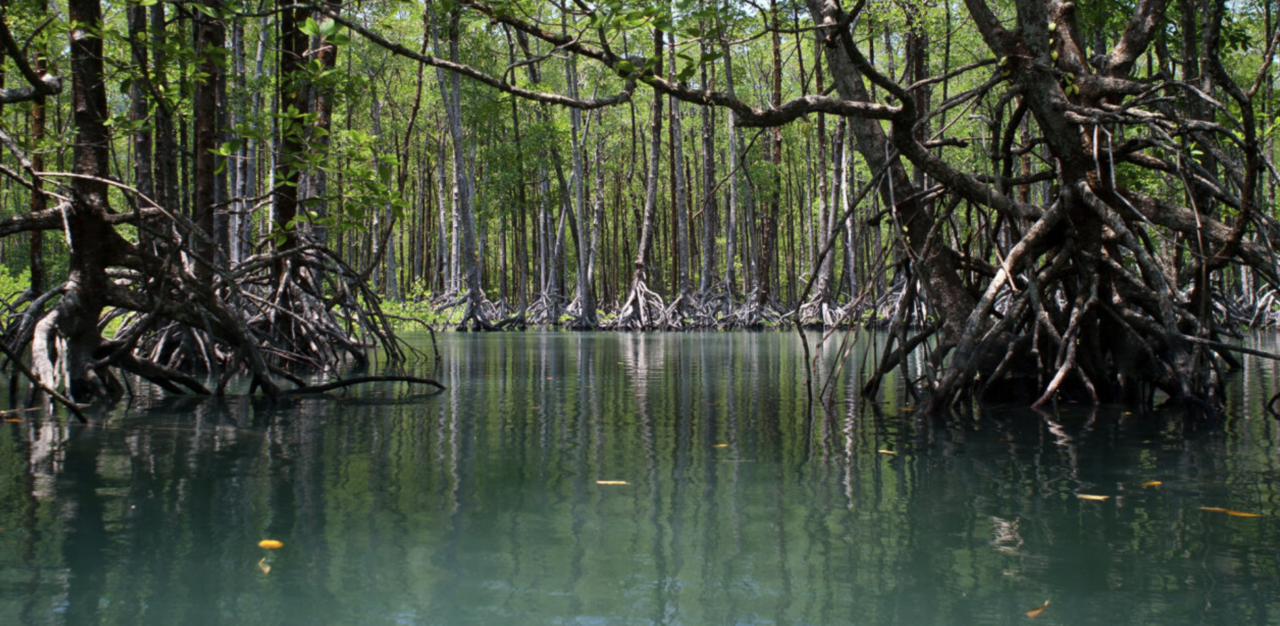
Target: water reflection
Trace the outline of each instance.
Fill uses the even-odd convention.
[[[0,431],[0,624],[930,624],[1023,623],[1027,610],[1052,600],[1039,620],[1055,623],[1213,624],[1272,623],[1280,611],[1276,424],[1260,411],[1277,374],[1272,365],[1250,359],[1232,392],[1230,418],[1219,428],[1198,428],[1172,415],[1141,416],[1069,406],[1046,413],[987,410],[980,419],[922,420],[906,410],[901,386],[888,378],[876,403],[860,400],[855,383],[876,342],[863,336],[837,375],[836,343],[815,344],[808,364],[793,334],[521,334],[441,337],[443,395],[402,399],[412,391],[393,384],[274,406],[260,401],[145,398],[93,428],[28,415]],[[281,540],[285,548],[268,552],[256,546],[264,537]],[[814,402],[811,406],[805,383],[815,362]],[[1265,517],[1237,517],[1200,507],[1258,513]]]

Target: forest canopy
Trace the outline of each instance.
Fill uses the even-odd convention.
[[[4,9],[0,253],[10,309],[4,349],[39,387],[80,402],[119,396],[122,370],[174,391],[208,393],[198,374],[251,373],[255,386],[278,396],[277,380],[363,358],[371,345],[402,357],[392,326],[398,317],[444,316],[459,327],[483,330],[553,324],[579,329],[712,329],[791,324],[803,327],[888,329],[889,341],[864,392],[919,350],[929,366],[908,386],[935,410],[979,399],[1152,403],[1156,391],[1175,401],[1217,408],[1239,328],[1276,323],[1275,139],[1277,4],[1269,0],[1100,0],[1079,4],[1055,0],[643,2],[606,1],[294,2],[11,0]]]

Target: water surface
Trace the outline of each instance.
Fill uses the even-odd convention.
[[[666,334],[442,334],[440,369],[417,368],[449,386],[438,396],[390,384],[273,405],[260,400],[141,397],[112,411],[107,423],[86,427],[28,413],[0,425],[0,624],[689,624],[1026,624],[1028,611],[1050,601],[1035,624],[1280,624],[1280,513],[1277,423],[1261,410],[1278,374],[1271,364],[1250,358],[1232,382],[1230,415],[1216,428],[1189,422],[1176,414],[1132,415],[1119,408],[1058,407],[1049,413],[988,409],[975,418],[940,420],[917,418],[893,379],[874,403],[855,394],[865,335],[835,375],[835,345],[816,351],[815,395],[828,386],[830,402],[809,404],[803,348],[794,333]],[[278,551],[257,547],[267,537],[284,543]]]

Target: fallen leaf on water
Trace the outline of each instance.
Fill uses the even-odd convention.
[[[1227,509],[1222,509],[1219,511],[1228,515],[1234,517],[1253,518],[1262,517],[1262,515],[1258,513],[1247,512]]]
[[[266,558],[264,556],[257,564],[258,568],[264,575],[268,575],[271,570],[271,566],[266,562]]]
[[[284,544],[281,541],[272,539],[264,539],[259,542],[258,545],[260,548],[267,549],[273,549],[271,550],[282,548]]]
[[[1104,501],[1108,500],[1111,496],[1106,495],[1078,494],[1077,493],[1078,498],[1083,500],[1096,501]]]
[[[1026,616],[1031,619],[1034,619],[1040,616],[1050,604],[1050,600],[1046,600],[1043,604],[1027,611]]]
[[[546,380],[553,380],[553,377],[546,377]]]
[[[897,453],[896,451],[885,449],[880,449],[876,451],[880,454],[889,455],[896,455]]]
[[[7,418],[6,417],[5,422],[10,423],[19,423],[23,421],[21,418]]]
[[[1142,487],[1153,487],[1162,485],[1162,481],[1148,481],[1141,484]]]
[[[913,407],[904,407],[899,410],[902,412],[911,412],[917,410]]]
[[[597,485],[608,486],[624,486],[630,484],[626,481],[618,480],[597,480],[596,483]]]
[[[712,448],[728,448],[730,444],[716,444],[712,446],[714,447]]]
[[[1200,510],[1210,512],[1224,513],[1230,516],[1248,518],[1253,518],[1262,517],[1262,514],[1257,513],[1240,511],[1217,507],[1200,507]]]

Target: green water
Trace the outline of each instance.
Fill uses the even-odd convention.
[[[863,341],[833,381],[829,406],[807,404],[802,348],[795,334],[619,334],[517,333],[441,336],[442,367],[432,374],[449,388],[434,397],[391,384],[273,406],[261,401],[143,398],[113,411],[107,424],[85,427],[28,414],[0,426],[0,625],[80,624],[691,624],[1280,624],[1280,462],[1276,423],[1260,409],[1280,373],[1255,358],[1232,380],[1230,416],[1216,427],[1194,425],[1174,414],[1130,415],[1119,409],[1060,408],[1048,413],[990,410],[978,420],[925,420],[906,410],[900,387],[890,380],[877,404],[860,400],[854,391]],[[836,351],[831,346],[817,353],[816,394],[827,382]],[[257,547],[267,537],[284,543],[278,551]],[[1242,518],[1201,506],[1260,514]],[[1034,623],[1025,613],[1051,600]]]

